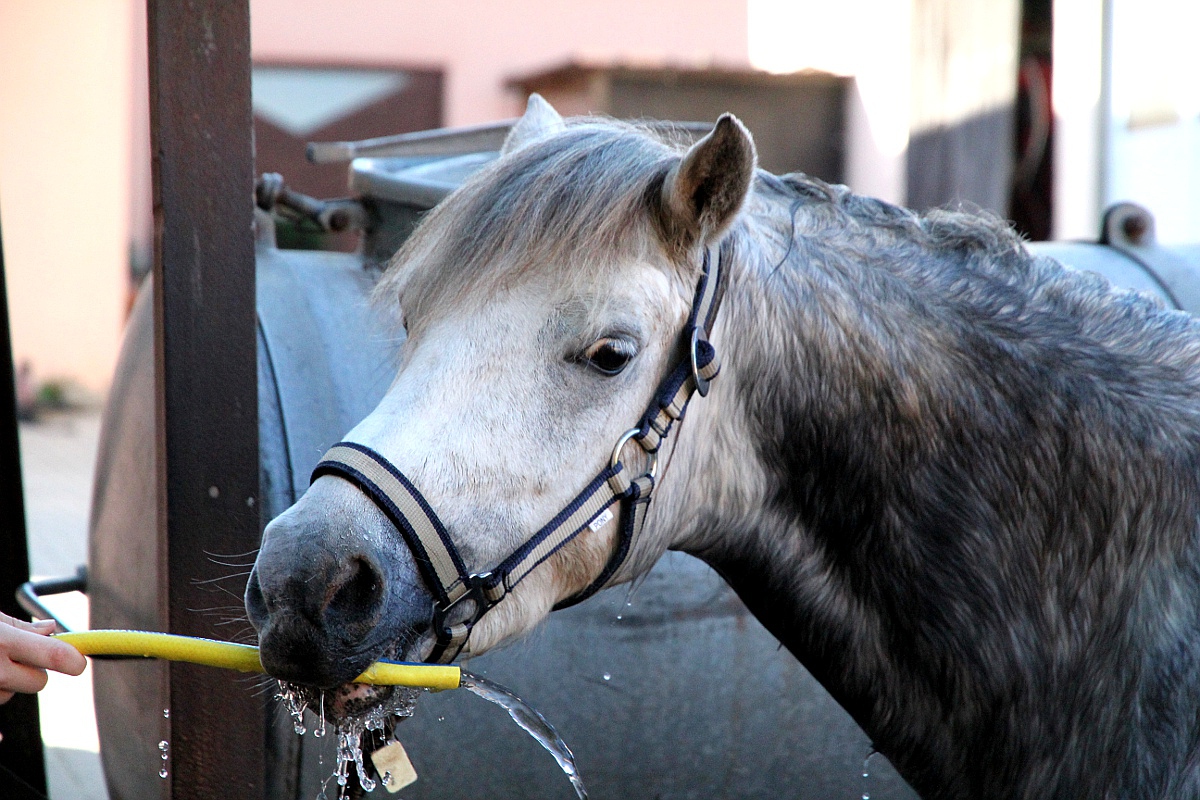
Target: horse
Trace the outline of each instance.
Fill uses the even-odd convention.
[[[267,671],[282,679],[330,690],[334,714],[381,702],[380,690],[346,683],[381,656],[439,660],[484,652],[529,632],[554,609],[599,588],[636,580],[668,549],[685,551],[711,564],[773,635],[826,687],[923,798],[1176,798],[1200,795],[1200,322],[1144,296],[1030,253],[1006,223],[985,214],[946,210],[917,213],[797,173],[779,177],[758,169],[752,136],[729,114],[693,145],[635,124],[591,118],[566,121],[535,95],[497,159],[434,209],[395,256],[375,293],[407,335],[394,383],[295,505],[267,526],[245,598]],[[656,399],[677,373],[687,396],[668,419]],[[592,486],[616,482],[601,511],[578,509]],[[526,561],[499,581],[489,569],[515,555]]]

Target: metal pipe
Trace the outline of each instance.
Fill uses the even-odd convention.
[[[41,601],[42,597],[73,592],[87,593],[87,575],[86,566],[80,566],[74,576],[43,579],[38,581],[27,581],[20,586],[16,593],[16,600],[23,610],[36,619],[53,620],[59,633],[70,632],[64,623]]]

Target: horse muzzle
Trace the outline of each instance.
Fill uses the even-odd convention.
[[[300,501],[268,526],[245,592],[246,613],[258,633],[261,663],[269,674],[284,681],[330,689],[348,682],[379,658],[405,657],[428,623],[432,599],[423,587],[408,549],[388,535],[389,523],[375,508],[331,480],[313,486]]]

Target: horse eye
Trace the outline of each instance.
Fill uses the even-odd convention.
[[[619,374],[628,364],[632,360],[634,353],[629,344],[620,340],[607,338],[599,340],[590,346],[581,356],[579,360],[602,374],[613,376]]]

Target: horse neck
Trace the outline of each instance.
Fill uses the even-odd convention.
[[[873,465],[889,461],[888,447],[904,446],[914,433],[888,421],[903,418],[922,390],[904,368],[917,354],[897,353],[880,317],[856,296],[865,278],[842,265],[828,270],[817,252],[804,268],[774,268],[772,255],[752,251],[756,232],[751,228],[739,232],[742,242],[714,337],[722,359],[722,372],[709,396],[693,406],[673,458],[685,463],[686,481],[664,474],[658,511],[678,534],[669,546],[700,557],[721,574],[765,627],[791,651],[882,746],[887,738],[878,721],[897,712],[896,697],[880,697],[880,676],[889,672],[888,684],[900,694],[926,682],[897,665],[887,639],[895,630],[886,599],[872,589],[891,564],[876,560],[868,534],[873,501],[888,492]]]
[[[767,234],[751,224],[735,234],[740,240],[714,338],[722,359],[722,371],[708,397],[694,401],[676,450],[669,458],[660,489],[658,514],[676,534],[668,546],[697,555],[719,571],[780,640],[802,657],[807,649],[804,632],[815,628],[864,630],[861,604],[830,570],[829,556],[811,535],[812,512],[820,511],[821,521],[838,517],[848,537],[866,519],[841,490],[838,473],[856,471],[864,459],[884,458],[885,441],[905,438],[904,432],[881,429],[877,406],[880,395],[902,405],[905,395],[918,391],[894,368],[909,356],[900,355],[857,295],[861,277],[840,267],[835,273],[822,268],[823,258],[811,258],[812,268],[776,267],[772,253],[754,250],[753,241]],[[853,434],[859,437],[855,450],[833,454],[830,440]],[[822,622],[813,618],[816,607],[840,617]],[[675,461],[674,471],[687,473],[685,480],[669,476]]]
[[[917,243],[880,241],[863,257],[854,246],[889,231],[853,226],[783,243],[778,224],[759,215],[739,230],[736,262],[714,336],[724,366],[708,397],[694,404],[660,488],[660,520],[678,534],[670,546],[700,556],[724,577],[760,621],[810,669],[918,790],[941,796],[969,796],[962,775],[1035,781],[1030,752],[1061,760],[1056,780],[1110,787],[1127,777],[1099,745],[1058,751],[1070,731],[1095,731],[1097,744],[1131,736],[1111,700],[1122,691],[1153,705],[1172,695],[1171,679],[1135,684],[1135,675],[1156,673],[1155,648],[1200,660],[1200,595],[1189,576],[1196,574],[1196,416],[1186,401],[1200,381],[1191,333],[1154,345],[1171,352],[1142,352],[1113,338],[1105,352],[1095,350],[1104,329],[1076,334],[1058,324],[1024,340],[1020,353],[1006,351],[1008,339],[1029,331],[1010,328],[1001,303],[995,320],[955,283],[988,268],[954,262],[935,267]],[[1093,297],[1102,293],[1085,275],[1047,270],[1034,283],[1054,287],[1043,297],[1029,294],[1024,318],[1036,319],[1059,296]],[[1193,731],[1194,707],[1180,702],[1162,715]],[[1183,736],[1166,744],[1200,764],[1200,744]],[[1153,570],[1186,562],[1186,576],[1148,582]],[[1077,322],[1100,327],[1096,316],[1128,312],[1129,300]],[[1094,685],[1076,685],[1077,667],[1109,678]],[[1047,701],[1056,687],[1075,698],[1073,708]],[[1063,409],[1088,404],[1100,410],[1081,421]],[[1003,300],[1002,288],[985,273],[978,281]],[[1098,553],[1121,554],[1106,568],[1098,568]],[[1093,380],[1097,368],[1114,377],[1111,386]],[[797,226],[824,224],[806,217]]]

